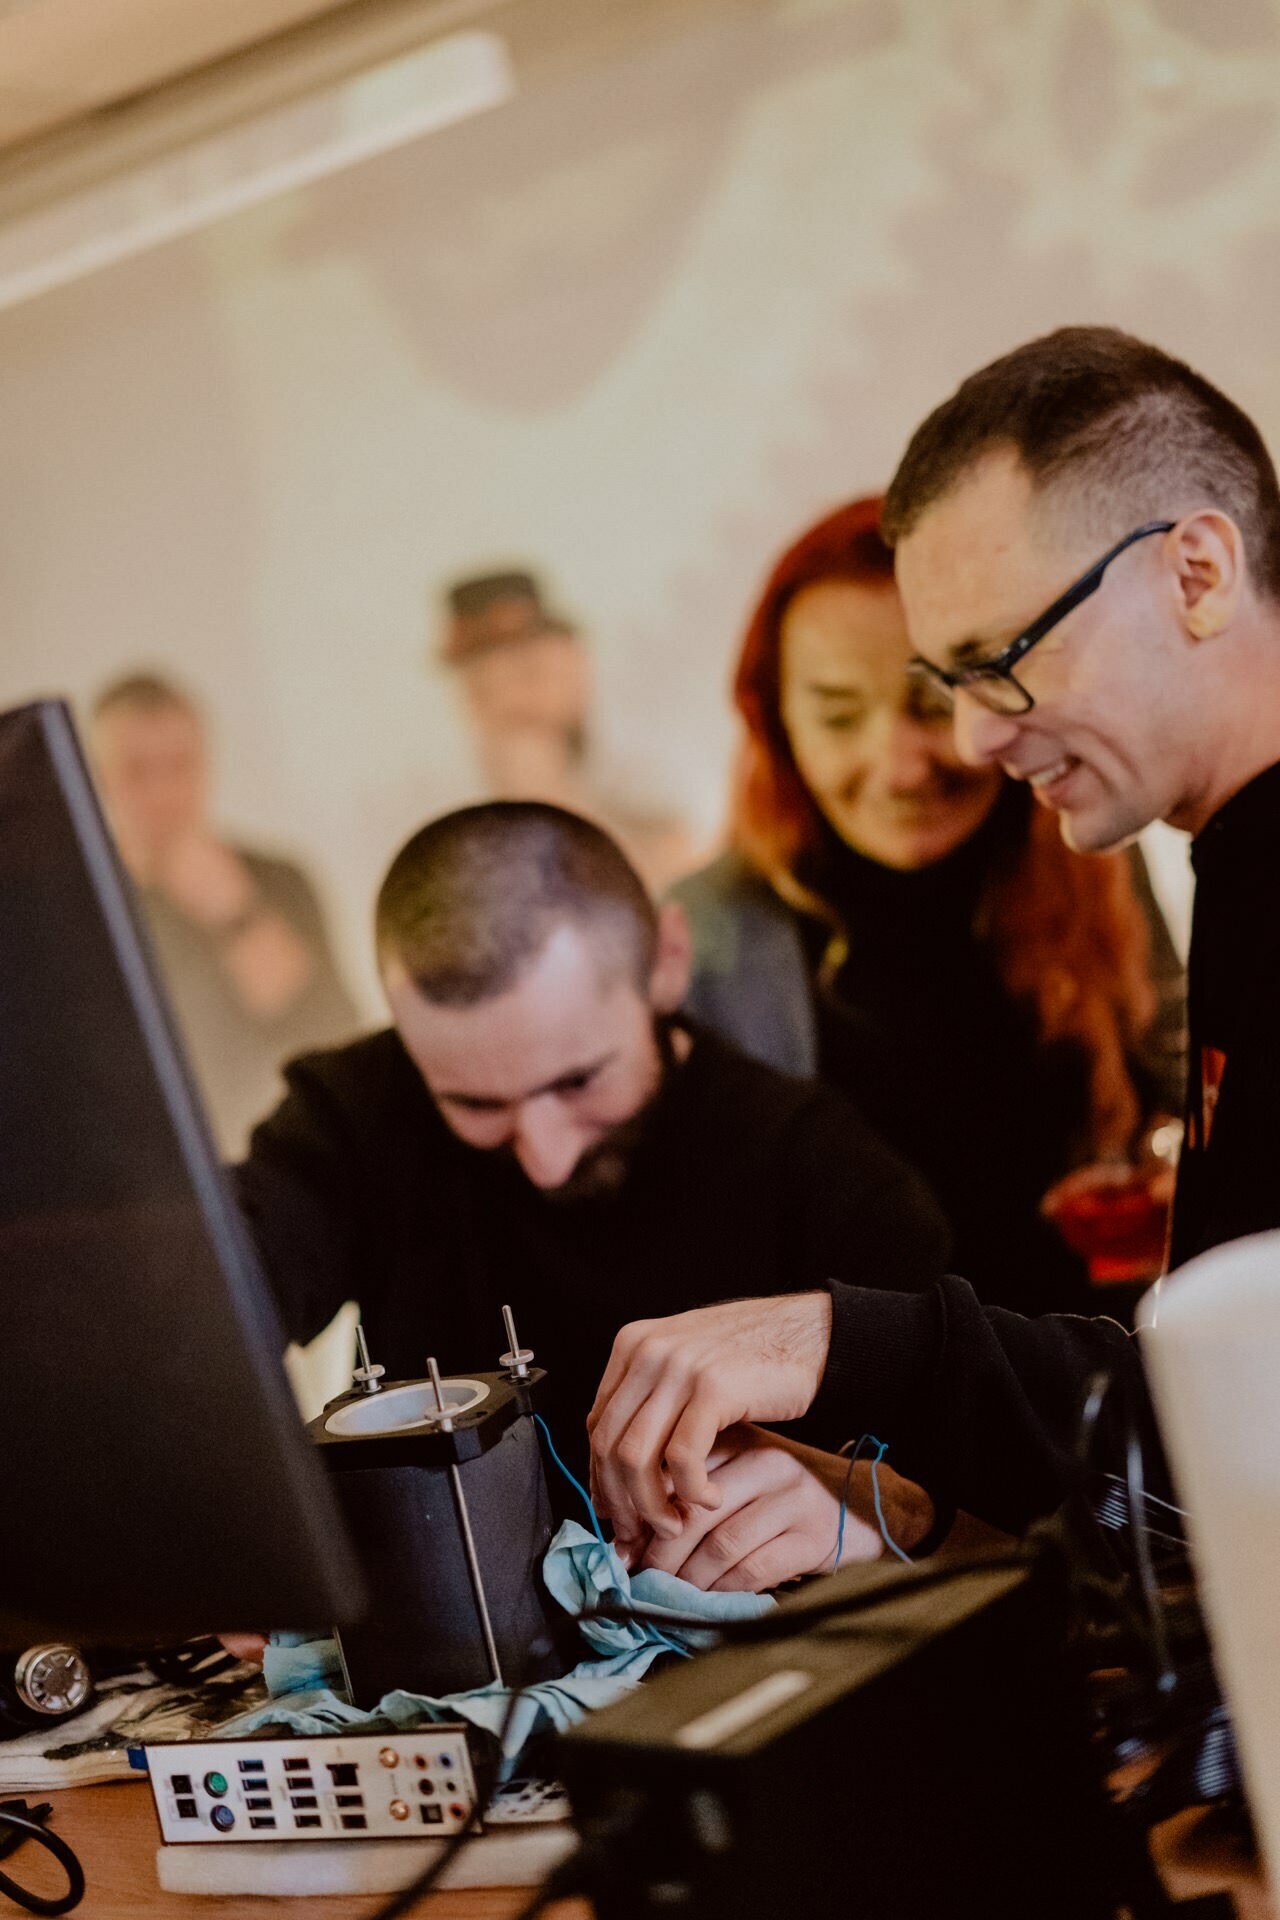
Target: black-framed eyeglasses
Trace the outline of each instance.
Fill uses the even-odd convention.
[[[1040,616],[996,654],[980,662],[951,673],[918,656],[910,662],[910,671],[928,682],[952,704],[961,690],[992,711],[1004,714],[1027,713],[1034,705],[1034,698],[1014,675],[1013,669],[1061,620],[1099,589],[1108,567],[1120,554],[1139,541],[1171,530],[1177,522],[1163,521],[1144,524],[1121,540],[1059,596]]]

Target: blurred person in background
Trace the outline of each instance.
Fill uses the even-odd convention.
[[[1082,858],[1063,846],[1054,817],[994,766],[966,767],[954,746],[950,706],[908,667],[910,646],[876,498],[840,508],[808,530],[777,562],[748,627],[734,688],[747,733],[733,800],[731,850],[675,889],[693,924],[696,959],[688,1010],[747,1051],[789,1072],[823,1077],[856,1101],[878,1132],[925,1175],[951,1220],[957,1270],[970,1275],[981,1298],[1029,1312],[1090,1309],[1086,1267],[1046,1218],[1045,1207],[1135,1185],[1128,1168],[1160,1122],[1181,1109],[1183,978],[1138,851]],[[1139,1268],[1158,1269],[1170,1175],[1153,1170],[1141,1184]]]
[[[177,685],[155,674],[141,672],[113,682],[99,694],[92,708],[91,742],[98,780],[120,851],[136,886],[161,968],[222,1153],[234,1159],[244,1152],[250,1127],[275,1104],[281,1091],[280,1064],[297,1052],[350,1038],[361,1023],[336,968],[315,888],[296,865],[226,839],[211,821],[209,765],[205,724],[195,701]]]
[[[534,800],[576,811],[599,822],[616,836],[647,883],[658,891],[691,868],[697,855],[685,822],[621,792],[600,763],[590,725],[593,690],[590,658],[575,626],[546,607],[536,576],[524,570],[475,576],[455,583],[446,593],[447,622],[438,656],[456,675],[490,798]]]

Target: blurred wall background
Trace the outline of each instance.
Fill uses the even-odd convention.
[[[377,1004],[365,933],[372,890],[396,842],[429,814],[477,795],[478,778],[451,685],[429,658],[437,592],[452,575],[528,562],[595,641],[603,734],[619,781],[717,828],[733,734],[724,689],[744,610],[773,552],[822,507],[883,483],[911,426],[963,373],[1019,339],[1068,321],[1113,321],[1156,339],[1226,386],[1280,445],[1280,3],[1268,0],[629,0],[524,0],[507,14],[520,88],[512,104],[0,315],[0,701],[63,690],[80,700],[107,676],[139,662],[169,667],[209,701],[217,728],[226,824],[301,855],[327,886],[344,958],[371,1014]],[[1183,848],[1163,841],[1156,855],[1167,899],[1185,902]]]

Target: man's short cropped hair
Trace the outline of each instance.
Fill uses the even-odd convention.
[[[178,683],[155,672],[143,671],[120,677],[106,685],[96,696],[92,705],[92,716],[96,721],[112,710],[123,709],[135,712],[150,713],[179,709],[199,719],[199,710],[195,701]]]
[[[1036,489],[1102,543],[1122,536],[1144,522],[1211,507],[1228,514],[1242,531],[1251,578],[1267,599],[1280,600],[1280,491],[1273,463],[1257,428],[1242,410],[1189,366],[1158,348],[1110,327],[1069,327],[1029,342],[970,376],[914,433],[887,494],[883,523],[886,537],[895,544],[985,455],[1006,446],[1014,450]]]
[[[459,810],[425,826],[398,852],[381,886],[376,907],[376,939],[380,964],[397,959],[425,999],[441,1005],[469,1006],[506,992],[539,955],[558,926],[567,923],[589,931],[606,966],[645,991],[656,955],[657,913],[644,885],[617,844],[596,825],[567,810],[536,802],[495,802]]]

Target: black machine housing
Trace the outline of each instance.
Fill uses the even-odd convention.
[[[600,1857],[588,1887],[599,1920],[644,1920],[684,1913],[702,1920],[773,1920],[788,1912],[826,1920],[1110,1920],[1116,1909],[1117,1841],[1089,1741],[1082,1695],[1072,1687],[1064,1654],[1065,1600],[1038,1568],[1004,1563],[922,1583],[912,1572],[852,1569],[824,1583],[825,1595],[848,1596],[849,1610],[786,1627],[791,1601],[766,1624],[772,1635],[722,1647],[670,1669],[556,1741],[554,1764],[568,1787],[578,1828]]]
[[[541,1563],[555,1527],[532,1405],[543,1370],[529,1367],[524,1374],[481,1372],[443,1382],[448,1421],[433,1417],[434,1398],[430,1381],[389,1382],[373,1393],[356,1388],[330,1402],[308,1428],[329,1474],[373,1598],[359,1625],[341,1630],[339,1638],[353,1702],[367,1709],[396,1688],[434,1696],[481,1687],[498,1678],[517,1687],[562,1674],[576,1657],[573,1625],[548,1597],[541,1576]],[[392,1415],[398,1404],[426,1411],[426,1419],[371,1432],[369,1426]],[[501,1675],[494,1673],[483,1626],[486,1608]],[[468,1524],[475,1557],[474,1569],[468,1549]]]

